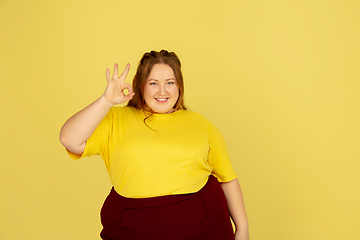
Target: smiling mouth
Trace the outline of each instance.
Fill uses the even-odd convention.
[[[165,102],[170,98],[155,98],[157,102],[161,102],[161,103]]]

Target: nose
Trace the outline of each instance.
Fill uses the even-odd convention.
[[[166,85],[165,84],[161,84],[160,87],[159,91],[160,95],[164,96],[164,94],[165,96],[167,91],[166,90]]]

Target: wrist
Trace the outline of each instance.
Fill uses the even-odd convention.
[[[116,104],[110,103],[112,102],[107,101],[104,95],[104,93],[99,99],[99,101],[101,104],[102,105],[108,110]]]
[[[240,224],[233,224],[235,225],[235,229],[241,231],[247,232],[249,229],[248,224],[246,223],[242,223]]]
[[[240,229],[236,229],[235,232],[235,239],[238,240],[249,240],[249,232],[248,228],[242,228]]]

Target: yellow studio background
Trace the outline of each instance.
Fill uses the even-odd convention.
[[[186,92],[185,100],[189,108],[202,114],[219,127],[227,142],[230,155],[244,193],[249,222],[251,240],[330,240],[335,239],[360,240],[360,208],[360,113],[359,109],[360,97],[360,32],[360,2],[355,0],[335,1],[297,1],[265,0],[243,1],[228,0],[220,1],[41,1],[1,0],[0,5],[0,43],[1,157],[0,240],[45,239],[98,239],[101,228],[99,211],[111,185],[101,158],[97,156],[77,161],[70,160],[58,139],[60,128],[69,117],[101,96],[106,86],[105,70],[118,62],[122,70],[128,61],[132,66],[127,81],[131,82],[138,62],[145,51],[165,49],[176,52],[182,61]]]

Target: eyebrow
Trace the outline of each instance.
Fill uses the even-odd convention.
[[[174,78],[170,78],[166,79],[166,81],[171,80],[177,80]],[[160,81],[156,79],[148,79],[148,81],[152,81],[150,80],[156,81]]]

